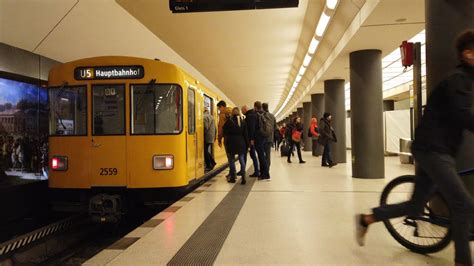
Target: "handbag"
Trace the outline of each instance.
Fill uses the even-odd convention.
[[[299,142],[301,141],[301,131],[295,130],[297,129],[293,129],[291,137],[293,141],[298,143]]]

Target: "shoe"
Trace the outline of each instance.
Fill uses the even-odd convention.
[[[355,234],[356,240],[359,246],[364,246],[365,244],[365,237],[367,233],[369,227],[362,224],[362,219],[363,215],[362,214],[358,214],[356,215],[355,216]]]
[[[299,161],[300,164],[305,164],[307,162],[305,161]]]
[[[329,168],[333,168],[332,167],[337,165],[337,163],[331,163],[330,165],[329,163]]]
[[[292,163],[290,159],[287,159],[287,163]]]
[[[257,173],[254,173],[249,176],[249,177],[256,178],[254,177],[258,177],[261,175]]]
[[[262,177],[258,178],[258,181],[267,181],[267,182],[271,180],[271,178],[269,177]]]
[[[325,167],[329,167],[329,164],[323,164],[320,166]]]
[[[231,183],[236,183],[236,178],[235,177],[233,178],[228,179],[228,181],[226,182]]]
[[[242,177],[241,184],[241,185],[245,185],[246,184],[246,180],[243,178]]]
[[[241,172],[240,170],[237,174],[237,176],[242,176],[243,174],[242,170]]]

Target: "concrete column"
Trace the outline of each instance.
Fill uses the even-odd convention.
[[[316,116],[317,120],[318,118],[318,124],[324,113],[325,109],[325,107],[324,94],[320,93],[322,94],[312,94],[311,97],[311,102],[312,116]],[[321,156],[323,152],[323,146],[319,145],[318,145],[316,149],[316,156]]]
[[[297,108],[297,113],[299,117],[300,117],[302,122],[303,122],[304,116],[304,112],[302,107],[298,107],[300,108]]]
[[[448,72],[459,63],[454,44],[456,37],[463,31],[474,26],[474,1],[470,0],[464,0],[448,1],[425,1],[426,29],[426,43],[427,89],[428,95]],[[474,161],[471,159],[474,158],[474,134],[466,132],[463,145],[458,154],[458,169],[463,169],[474,168]],[[474,195],[474,177],[468,177],[464,180],[472,195]]]
[[[383,111],[393,111],[395,109],[394,106],[394,100],[383,100]]]
[[[325,108],[324,94],[312,94],[311,97],[312,111],[312,115],[314,115],[317,117],[318,121],[322,118],[323,114],[324,114]]]
[[[304,122],[303,120],[304,128],[303,132],[304,150],[306,151],[311,151],[312,147],[312,138],[310,137],[308,137],[308,132],[311,122],[312,115],[311,112],[311,102],[304,102],[303,105],[304,116],[303,114]]]
[[[345,98],[344,80],[340,79],[336,79],[332,80],[324,80],[325,102],[325,110],[332,115],[332,126],[334,129],[337,138],[337,142],[332,144],[332,158],[335,163],[346,163],[347,152],[346,149],[346,121]]]
[[[292,123],[294,118],[298,116],[297,110],[296,112],[295,110],[292,114],[291,120],[290,123]]]
[[[350,92],[351,106],[351,127],[352,159],[352,175],[356,178],[384,178],[385,174],[384,159],[383,113],[382,67],[381,64],[381,50],[362,50],[350,53],[350,80],[351,88]]]

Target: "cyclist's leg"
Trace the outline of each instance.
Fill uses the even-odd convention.
[[[451,213],[452,235],[455,246],[455,262],[465,265],[472,265],[470,246],[470,231],[471,221],[473,218],[474,204],[473,200],[457,172],[455,159],[451,156],[447,154],[432,153],[424,152],[417,152],[416,156],[417,161],[430,167],[423,167],[423,170],[433,179],[449,206]]]
[[[414,190],[411,199],[408,201],[396,204],[391,204],[377,207],[372,209],[375,221],[380,221],[403,216],[407,215],[412,216],[416,216],[420,214],[426,202],[434,190],[434,185],[431,179],[420,171],[416,171],[420,173],[415,177],[415,181]]]

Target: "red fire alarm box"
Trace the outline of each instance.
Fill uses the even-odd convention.
[[[409,67],[413,65],[413,43],[405,41],[404,40],[400,46],[400,48],[402,64],[405,67]]]

